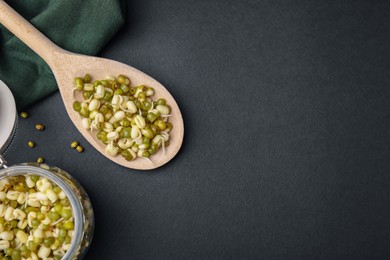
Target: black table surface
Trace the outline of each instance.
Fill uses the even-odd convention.
[[[95,210],[96,226],[92,245],[85,259],[390,259],[390,37],[390,1],[298,1],[214,0],[186,1],[128,0],[127,23],[99,55],[129,64],[151,75],[167,87],[179,104],[185,121],[185,139],[179,154],[165,166],[151,171],[136,171],[116,165],[94,150],[81,136],[67,116],[59,92],[29,108],[30,119],[21,120],[16,138],[6,156],[10,164],[36,160],[37,156],[43,156],[49,164],[55,165],[69,172],[80,181],[90,195]],[[86,149],[81,155],[68,147],[73,140],[79,140]],[[40,133],[34,129],[36,123],[46,124],[46,130]],[[26,143],[30,140],[36,141],[37,147],[31,150]]]

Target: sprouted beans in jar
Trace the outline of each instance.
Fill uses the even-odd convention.
[[[84,101],[79,101],[75,100],[73,104],[73,109],[80,114],[83,128],[95,131],[97,137],[105,146],[105,152],[111,156],[121,155],[125,159],[129,161],[133,160],[139,157],[149,160],[149,156],[155,155],[160,148],[165,155],[165,149],[169,144],[170,137],[169,133],[173,126],[169,121],[171,109],[164,99],[153,99],[154,93],[154,89],[143,85],[137,86],[132,86],[129,78],[123,75],[116,77],[110,76],[103,80],[96,80],[91,83],[91,77],[87,74],[82,78],[78,76],[75,80],[75,86],[74,91],[81,91]]]
[[[41,177],[34,175],[19,175],[0,180],[0,259],[10,259],[14,260],[25,259],[43,259],[50,258],[56,260],[61,259],[70,248],[73,236],[74,224],[73,212],[68,199],[66,195],[62,189],[45,177]]]

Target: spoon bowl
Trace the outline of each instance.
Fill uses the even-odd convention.
[[[164,86],[154,79],[146,74],[128,65],[112,60],[73,53],[58,47],[9,6],[4,1],[0,0],[0,22],[16,36],[44,59],[51,69],[55,77],[67,112],[74,125],[93,147],[110,160],[125,167],[142,170],[154,169],[163,165],[170,161],[179,151],[183,141],[184,133],[184,126],[182,116],[179,108],[176,102],[172,96]],[[83,128],[80,115],[72,109],[74,100],[82,100],[81,94],[73,91],[75,77],[83,76],[88,73],[93,78],[98,79],[102,79],[108,76],[126,75],[130,80],[132,86],[145,85],[154,88],[155,91],[154,98],[164,98],[171,107],[171,116],[169,121],[172,123],[173,127],[170,133],[170,145],[165,150],[165,155],[160,149],[156,154],[151,157],[151,161],[141,158],[137,158],[132,161],[128,161],[119,155],[115,157],[106,154],[105,149],[105,145],[96,136],[96,131],[92,132]]]

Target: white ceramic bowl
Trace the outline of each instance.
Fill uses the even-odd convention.
[[[0,80],[0,154],[3,153],[10,143],[13,137],[16,126],[16,117],[17,117],[15,101],[13,96],[11,92],[7,86]]]

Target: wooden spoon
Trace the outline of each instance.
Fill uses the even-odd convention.
[[[53,43],[2,0],[0,0],[0,22],[16,36],[40,56],[50,67],[55,77],[67,112],[76,127],[87,140],[102,154],[112,161],[128,168],[145,170],[160,167],[172,159],[178,152],[183,142],[184,130],[183,120],[179,107],[174,99],[164,86],[148,75],[130,66],[119,62],[101,58],[77,54],[62,49]],[[88,130],[82,129],[81,119],[80,115],[74,111],[72,106],[75,99],[82,100],[81,96],[73,96],[74,78],[85,75],[88,72],[94,79],[102,79],[109,75],[116,76],[122,74],[130,78],[132,86],[143,85],[149,86],[155,88],[155,93],[154,98],[165,98],[171,107],[171,116],[169,120],[172,123],[173,127],[170,133],[170,144],[163,155],[162,149],[156,154],[151,157],[152,162],[142,158],[137,158],[132,161],[127,161],[120,155],[113,157],[105,153],[105,146],[96,136],[96,130],[92,133]]]

